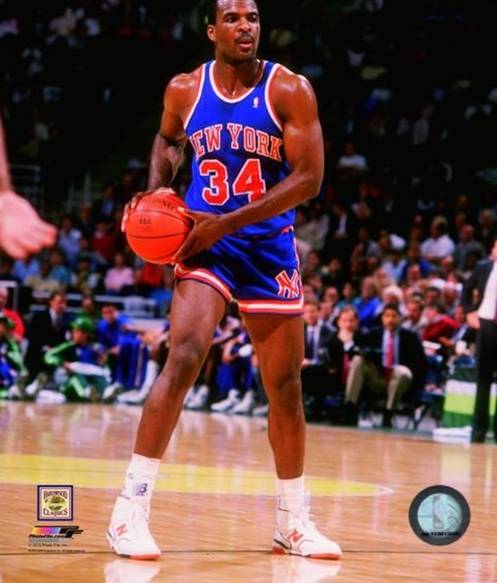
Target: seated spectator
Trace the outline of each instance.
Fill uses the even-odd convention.
[[[99,221],[96,226],[91,242],[91,250],[107,263],[110,263],[113,259],[116,249],[114,237],[111,231],[111,224],[107,221]]]
[[[421,248],[422,257],[431,263],[436,264],[440,263],[445,258],[453,254],[455,247],[454,243],[447,233],[447,220],[443,217],[438,216],[433,219],[430,231],[431,236],[422,243]]]
[[[15,276],[13,271],[14,267],[14,261],[9,257],[0,255],[0,281],[6,281],[19,282]]]
[[[128,265],[127,267],[124,254],[120,253],[116,253],[114,260],[114,267],[108,270],[105,279],[105,288],[108,293],[124,294],[134,285],[135,281],[133,270]]]
[[[12,334],[14,327],[14,323],[4,313],[0,311],[0,398],[20,398],[22,395],[22,385],[27,378],[27,372],[19,346]]]
[[[349,281],[344,284],[342,291],[342,299],[338,302],[337,306],[338,310],[340,310],[349,305],[355,306],[359,300],[356,295],[356,288],[352,282]]]
[[[328,363],[329,359],[328,346],[333,331],[319,319],[319,303],[314,301],[306,301],[304,307],[304,323],[305,355],[301,371],[302,387],[307,414],[311,418],[320,417],[329,384]]]
[[[436,302],[424,308],[424,316],[426,320],[426,325],[422,337],[423,341],[438,343],[443,345],[452,338],[459,328],[460,324],[446,314],[443,304]]]
[[[26,356],[26,362],[30,375],[31,379],[35,378],[41,370],[43,365],[43,355],[49,349],[64,342],[66,334],[69,329],[71,319],[70,315],[66,312],[67,303],[65,294],[58,292],[53,292],[50,297],[48,307],[42,311],[36,311],[28,325],[27,340],[28,338],[28,348]],[[33,391],[37,390],[38,387],[34,387]]]
[[[77,261],[77,271],[72,275],[71,286],[77,291],[83,293],[90,293],[98,291],[101,285],[101,276],[92,270],[89,259],[82,257]]]
[[[343,155],[338,162],[337,169],[342,179],[345,180],[358,177],[367,172],[368,166],[366,158],[356,152],[355,145],[351,142],[346,142]]]
[[[327,288],[331,287],[335,288],[340,289],[342,288],[345,280],[345,277],[342,262],[336,257],[331,259],[327,266],[322,268],[321,271],[323,281]]]
[[[51,264],[47,261],[43,260],[40,264],[40,270],[38,275],[29,276],[25,281],[25,285],[30,288],[35,292],[47,292],[51,294],[55,292],[63,292],[63,287],[59,282],[51,276]]]
[[[254,393],[254,382],[251,359],[253,350],[247,333],[243,332],[225,343],[222,352],[222,361],[216,372],[216,384],[218,391],[219,401],[211,405],[211,411],[236,414],[249,414],[255,404]]]
[[[105,355],[102,347],[92,341],[95,329],[91,321],[84,317],[80,316],[71,325],[71,339],[47,351],[44,357],[45,366],[51,370],[61,393],[69,400],[99,401],[105,398],[105,390],[110,384],[110,370],[104,366],[105,360]]]
[[[76,258],[79,252],[79,241],[82,235],[80,230],[75,227],[73,218],[69,215],[65,215],[62,219],[58,237],[57,245],[62,252],[72,268],[76,267]]]
[[[390,429],[393,412],[400,399],[408,390],[419,391],[424,385],[426,370],[426,358],[420,341],[415,333],[400,327],[401,316],[397,306],[393,305],[386,305],[382,313],[382,326],[371,331],[366,338],[364,345],[364,351],[366,362],[363,370],[364,376],[364,383],[375,393],[384,394],[386,398],[382,426]]]
[[[83,297],[81,307],[81,316],[83,316],[90,320],[94,325],[96,329],[98,323],[101,318],[101,313],[96,304],[94,297],[91,294],[87,293]]]
[[[325,248],[324,255],[328,258],[336,257],[342,262],[347,260],[352,248],[352,242],[355,237],[357,229],[357,221],[352,213],[347,208],[346,203],[336,199],[333,203],[329,227],[325,242]]]
[[[164,266],[145,262],[143,266],[136,271],[136,287],[139,294],[147,295],[155,289],[161,288],[164,284]]]
[[[416,270],[416,281],[427,277],[433,269],[429,262],[421,256],[421,244],[417,241],[413,240],[408,244],[407,255],[407,261],[402,270],[401,281],[407,281],[408,285],[413,285],[413,274],[409,278],[409,273],[415,266]]]
[[[467,270],[467,265],[470,254],[476,255],[478,261],[479,260],[484,259],[486,255],[486,251],[481,243],[474,239],[475,230],[472,225],[464,225],[459,232],[459,242],[456,246],[454,253],[454,264],[456,269],[460,271]]]
[[[89,261],[91,270],[94,271],[100,270],[106,265],[107,261],[98,254],[91,250],[91,241],[83,236],[79,241],[79,252],[76,259],[76,263],[82,259],[86,259]]]
[[[65,289],[70,285],[71,279],[71,274],[69,270],[65,264],[65,260],[64,256],[61,252],[57,250],[53,250],[50,254],[50,268],[51,266],[49,277],[54,280],[58,282],[61,287]]]
[[[38,275],[40,270],[40,262],[35,256],[31,256],[23,260],[15,260],[12,273],[16,280],[25,285],[28,278],[33,277]]]
[[[337,421],[342,424],[356,426],[358,421],[358,400],[362,384],[361,370],[364,365],[361,346],[364,340],[359,331],[359,319],[356,309],[351,306],[346,306],[341,310],[337,320],[337,330],[331,337],[329,343],[329,370],[332,377],[331,382],[335,393],[344,394],[344,399],[342,415]]]
[[[378,289],[375,280],[371,277],[367,277],[363,279],[361,287],[361,296],[355,306],[358,312],[359,319],[361,328],[368,329],[373,326],[378,315],[381,305],[381,301],[378,294]]]
[[[424,330],[427,324],[427,320],[423,315],[424,305],[421,298],[414,296],[409,299],[406,305],[406,316],[402,323],[402,327],[415,333],[421,338]]]
[[[24,338],[25,332],[25,328],[23,320],[19,313],[13,310],[7,308],[8,302],[9,297],[8,288],[0,286],[0,312],[13,323],[13,327],[10,333],[15,341],[20,342]]]
[[[134,330],[128,317],[119,313],[115,305],[111,303],[102,305],[102,318],[97,325],[97,341],[104,346],[112,375],[114,395],[108,395],[109,399],[123,389],[130,390],[141,386],[144,380],[148,358],[148,349],[138,336],[137,332]]]
[[[407,264],[407,259],[403,259],[402,253],[399,249],[391,248],[387,256],[382,265],[382,267],[388,274],[395,283],[398,284],[401,282],[403,274]]]
[[[116,208],[118,205],[116,194],[116,186],[112,183],[106,183],[103,188],[101,197],[97,198],[94,202],[91,208],[91,213],[95,221],[110,221]]]

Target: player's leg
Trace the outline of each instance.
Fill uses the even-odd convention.
[[[108,532],[108,541],[118,554],[135,558],[156,558],[161,554],[148,529],[150,501],[160,462],[179,417],[186,392],[198,375],[209,350],[215,328],[225,312],[226,301],[219,293],[207,285],[194,281],[179,281],[175,288],[171,310],[170,351],[164,368],[154,384],[144,406],[131,463],[128,468],[123,489],[116,502]]]
[[[274,454],[279,489],[278,527],[274,537],[273,548],[276,552],[333,559],[338,559],[342,553],[339,546],[319,533],[309,518],[304,481],[305,419],[303,409],[300,370],[304,355],[304,345],[303,322],[301,316],[244,314],[244,318],[257,354],[263,383],[269,400],[268,430],[270,443]]]

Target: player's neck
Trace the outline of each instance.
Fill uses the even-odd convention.
[[[216,57],[214,69],[214,77],[217,85],[225,92],[228,97],[237,97],[240,93],[244,93],[247,89],[253,86],[259,79],[262,62],[256,58],[250,61],[238,64],[232,64]]]

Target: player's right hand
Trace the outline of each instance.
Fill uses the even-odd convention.
[[[14,259],[24,259],[31,254],[38,252],[41,248],[52,246],[56,241],[57,231],[54,226],[42,220],[29,202],[12,191],[0,192],[0,247]]]
[[[121,231],[124,232],[125,230],[125,225],[128,219],[131,212],[135,210],[140,202],[144,197],[149,196],[155,194],[164,193],[168,193],[172,194],[176,196],[175,192],[172,188],[166,187],[161,187],[154,190],[149,190],[140,192],[134,195],[132,199],[125,205],[122,219],[121,224]]]

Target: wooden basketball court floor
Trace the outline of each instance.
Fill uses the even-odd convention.
[[[50,581],[124,583],[171,582],[200,583],[288,583],[428,581],[486,583],[497,582],[497,446],[438,444],[421,435],[354,430],[313,425],[308,426],[306,475],[313,494],[312,509],[318,526],[341,544],[345,554],[339,563],[273,555],[269,552],[275,514],[273,466],[266,435],[266,420],[184,412],[162,467],[153,502],[152,529],[164,554],[159,562],[143,563],[118,558],[109,551],[104,535],[113,501],[122,483],[141,409],[122,406],[82,405],[55,406],[5,402],[0,404],[0,583]],[[408,524],[408,508],[414,496],[426,486],[445,483],[462,491],[471,506],[472,520],[466,535],[451,546],[435,547],[418,540]],[[28,548],[28,535],[39,522],[36,515],[36,484],[70,484],[74,486],[74,522],[83,532],[74,536],[65,553],[35,552]]]

